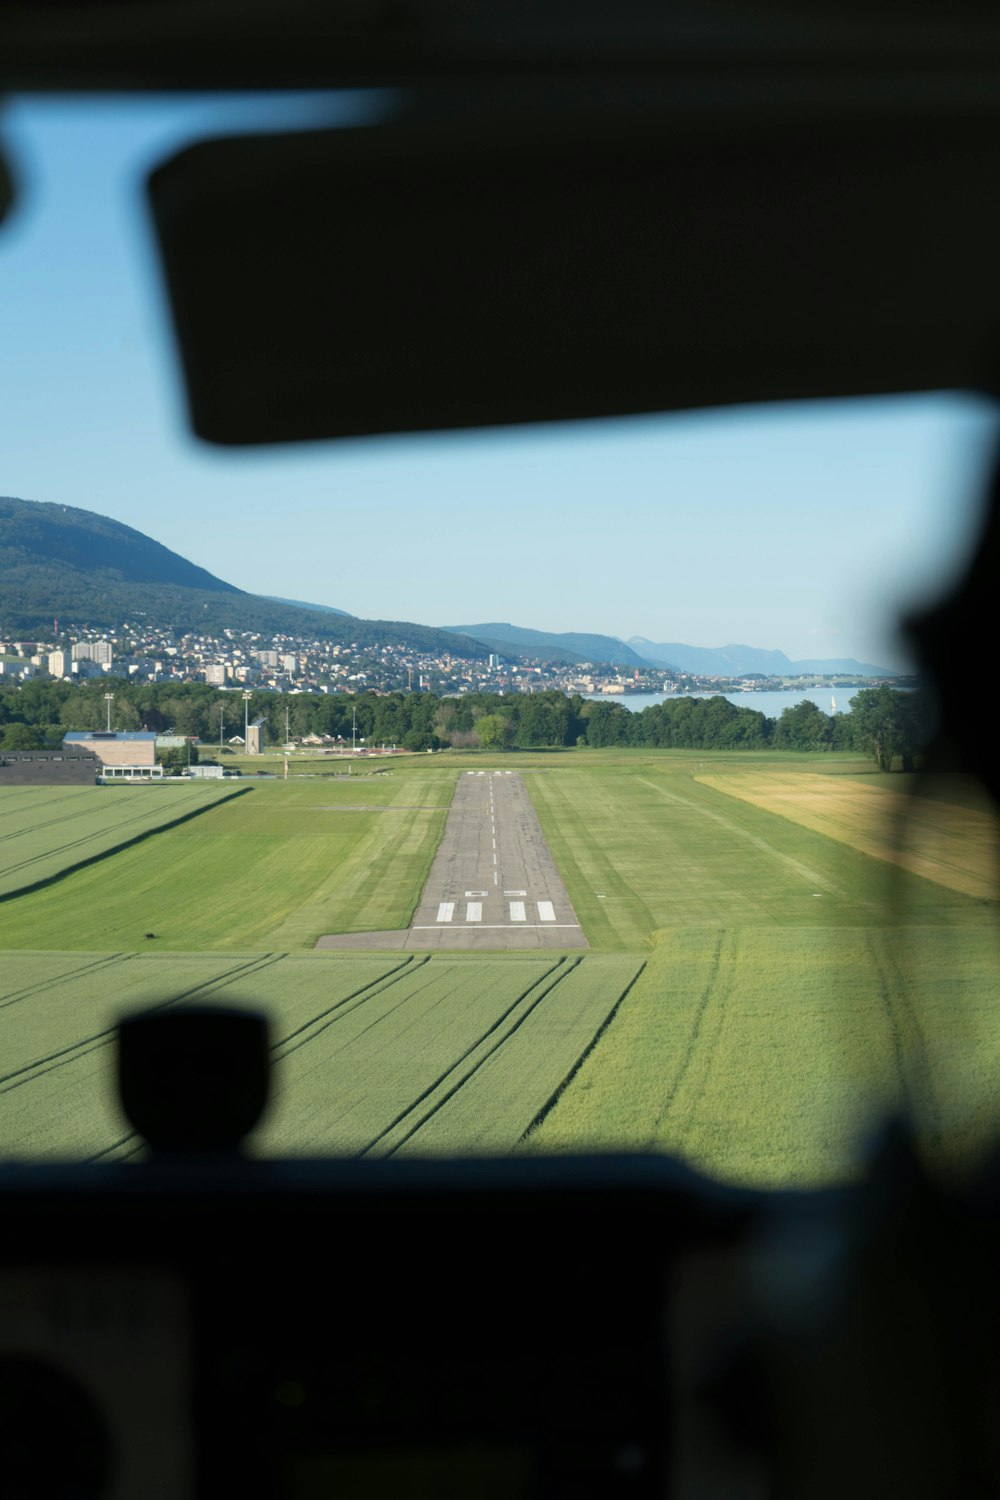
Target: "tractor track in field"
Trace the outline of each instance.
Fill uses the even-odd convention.
[[[434,986],[438,971],[430,971],[419,986],[403,995],[391,1008],[378,1015],[366,1025],[362,1026],[354,1035],[352,1040],[356,1041],[390,1020],[401,1009],[422,994],[428,986]],[[432,1008],[444,1002],[445,996],[433,1001]],[[354,1007],[355,1010],[361,1007]]]
[[[603,1021],[593,1034],[576,1061],[519,1138],[519,1144],[524,1143],[541,1125],[592,1054],[614,1020],[621,1006],[648,965],[643,961],[617,998]]]
[[[363,1004],[427,962],[428,956],[416,959],[408,954],[396,967],[385,972],[313,1016],[269,1047],[271,1067],[303,1047],[337,1021],[351,1014]],[[140,1152],[145,1144],[135,1131],[128,1133],[100,1151],[87,1158],[89,1163],[114,1155],[123,1160]],[[287,955],[280,953],[268,956],[270,962],[254,966],[256,960],[216,977],[215,984],[236,982],[283,959]],[[186,1000],[206,987],[208,982],[190,989],[177,999]],[[121,1150],[132,1142],[131,1150]],[[177,1002],[170,1001],[158,1009]],[[325,1024],[316,1027],[321,1020]],[[293,1040],[294,1046],[286,1045]]]
[[[0,1075],[0,1095],[8,1093],[91,1052],[113,1044],[117,1035],[117,1024],[113,1024]],[[282,958],[284,954],[266,954],[244,962],[227,971],[203,981],[178,994],[159,1002],[152,1002],[145,1008],[152,1012],[159,1012],[187,1002],[202,991],[207,993],[270,967]]]
[[[907,980],[894,954],[890,951],[888,960],[896,985],[895,991],[900,1009],[904,1014],[915,1044],[911,1051],[910,1063],[917,1073],[917,1084],[924,1102],[924,1112],[930,1125],[934,1144],[939,1144],[943,1138],[944,1130],[942,1116],[933,1086],[933,1071],[930,1061],[925,1033],[918,1012],[909,995]]]
[[[891,954],[882,953],[875,934],[866,933],[865,945],[876,974],[878,997],[886,1018],[894,1056],[896,1076],[908,1120],[916,1123],[923,1117],[930,1127],[933,1144],[938,1144],[942,1134],[942,1120],[933,1089],[932,1074],[923,1029],[906,992],[906,978]]]
[[[709,972],[699,1000],[688,1041],[680,1060],[678,1070],[654,1120],[652,1134],[647,1144],[651,1148],[655,1147],[657,1135],[668,1116],[689,1073],[697,1054],[706,1016],[712,1000],[717,993],[722,965],[722,949],[726,935],[725,931],[719,931],[709,963]]]
[[[0,805],[0,821],[12,817],[24,817],[25,808],[17,801],[12,798],[8,806]],[[48,798],[36,800],[33,804],[33,811],[39,807],[46,808],[63,804],[65,799],[59,795]],[[84,787],[79,790],[91,791],[96,788]],[[26,790],[37,791],[42,789],[33,787]],[[50,819],[49,822],[60,821],[57,819]]]
[[[366,1003],[427,964],[429,955],[418,958],[408,954],[396,967],[380,975],[312,1017],[271,1047],[272,1065],[306,1046],[330,1027],[354,1013]]]
[[[54,827],[83,818],[93,819],[96,808],[93,803],[88,803],[87,806],[40,822],[33,821],[29,830],[22,828],[0,832],[0,844],[24,837],[27,831],[34,832]],[[144,812],[131,816],[124,816],[120,821],[107,826],[111,831],[130,826],[135,821],[148,820],[151,811],[147,808]],[[55,846],[50,852],[58,853],[64,848],[73,847],[82,840],[75,840],[65,845]],[[190,794],[181,801],[181,807],[186,806],[195,799]],[[17,864],[4,867],[4,872],[18,868]],[[171,792],[172,796],[177,796],[177,792]]]
[[[176,816],[118,840],[116,835],[138,822],[148,822],[148,814],[125,820],[115,826],[116,841],[107,847],[96,850],[90,855],[78,859],[47,876],[43,876],[7,891],[0,892],[0,903],[12,901],[31,893],[47,888],[82,870],[135,846],[158,834],[182,825],[222,805],[230,799],[250,792],[253,788],[242,788],[229,792],[226,796],[193,808]],[[46,850],[0,869],[0,880],[38,863],[90,843],[98,834],[93,834]]]
[[[0,997],[0,1011],[43,993],[47,990],[60,987],[71,981],[120,964],[135,957],[133,952],[119,952],[111,954],[103,954],[90,961],[59,972],[44,980],[40,980],[21,989]]]
[[[57,816],[38,821],[32,821],[29,828],[19,827],[0,832],[0,844],[23,838],[27,832],[34,833],[38,831],[54,828],[66,823],[72,823],[82,818],[93,819],[96,809],[93,803],[89,803],[84,807],[68,812],[63,812]],[[130,821],[127,817],[124,822]]]
[[[515,999],[509,1007],[434,1080],[402,1110],[363,1148],[354,1154],[359,1158],[367,1155],[391,1135],[430,1098],[445,1085],[448,1079],[479,1049],[485,1049],[463,1076],[446,1089],[445,1093],[411,1125],[384,1155],[389,1158],[418,1133],[503,1045],[514,1034],[548,994],[580,963],[581,958],[569,959],[562,957]],[[523,1013],[488,1047],[488,1039],[506,1023],[519,1006],[524,1006]],[[536,989],[541,991],[525,1005]]]

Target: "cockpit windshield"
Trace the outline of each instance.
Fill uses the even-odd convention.
[[[0,632],[0,1149],[9,1156],[130,1157],[143,1149],[114,1102],[110,1049],[116,1017],[147,1005],[244,1004],[267,1013],[274,1066],[273,1106],[253,1145],[261,1153],[368,1156],[610,1149],[671,1151],[722,1180],[767,1187],[847,1181],[874,1116],[907,1114],[936,1164],[969,1161],[993,1130],[1000,1033],[993,996],[998,943],[995,816],[958,762],[927,761],[937,710],[900,619],[929,605],[962,574],[974,545],[996,419],[985,399],[951,393],[761,406],[247,450],[212,449],[187,433],[166,301],[142,188],[147,172],[190,139],[241,128],[364,125],[393,107],[386,94],[329,98],[14,100],[0,119],[19,196],[0,237],[3,411]]]

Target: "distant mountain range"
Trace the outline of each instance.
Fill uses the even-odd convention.
[[[407,622],[360,619],[334,607],[244,592],[124,524],[82,509],[0,496],[0,635],[47,637],[54,618],[107,631],[144,620],[162,629],[216,634],[225,629],[315,637],[362,646],[393,643],[421,652],[476,659],[492,652],[513,661],[528,658],[564,665],[587,664],[640,670],[648,666],[706,676],[830,674],[891,677],[891,671],[851,659],[792,661],[783,653],[738,645],[708,648],[581,632],[548,632],[497,622],[436,628]]]
[[[711,676],[742,676],[752,674],[768,676],[794,676],[811,674],[873,676],[895,676],[889,669],[860,662],[853,658],[791,660],[780,650],[768,650],[737,644],[713,648],[692,646],[680,643],[657,643],[637,636],[631,637],[628,644],[647,661],[657,666],[680,672]]]
[[[643,637],[633,636],[627,643],[613,636],[575,632],[553,633],[493,622],[445,627],[448,631],[460,632],[487,644],[491,650],[508,657],[517,652],[565,664],[589,663],[595,665],[609,664],[634,669],[655,668],[703,676],[789,676],[813,674],[872,676],[894,676],[890,670],[850,659],[791,661],[783,652],[738,645],[708,648],[675,643],[655,643]]]

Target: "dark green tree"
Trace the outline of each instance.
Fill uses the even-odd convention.
[[[833,742],[834,724],[832,718],[824,713],[810,700],[806,699],[799,703],[785,708],[778,719],[772,741],[773,748],[801,751],[818,751],[830,749]]]
[[[190,766],[198,763],[198,749],[193,743],[186,746],[178,746],[166,747],[156,751],[156,762],[169,774],[181,774]]]
[[[889,772],[896,756],[902,757],[903,769],[912,769],[915,754],[926,744],[930,736],[932,721],[929,702],[924,694],[906,692],[883,685],[861,690],[851,698],[851,717],[856,747],[872,756],[881,771]]]
[[[43,733],[38,729],[19,722],[12,722],[5,725],[0,733],[0,749],[12,751],[25,751],[43,748],[45,741]]]
[[[481,746],[487,749],[508,749],[513,742],[514,727],[509,719],[499,714],[484,714],[476,721],[475,730]]]

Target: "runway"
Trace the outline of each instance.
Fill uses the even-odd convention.
[[[344,949],[396,948],[408,951],[578,949],[589,946],[572,907],[520,775],[509,770],[467,771],[459,777],[441,842],[410,927],[404,930],[321,937],[316,947]]]

